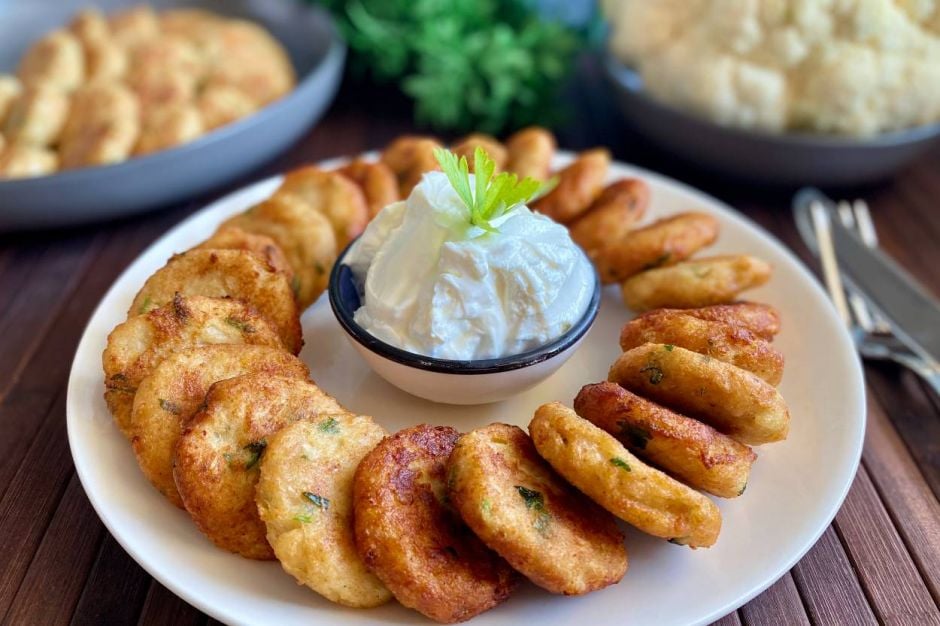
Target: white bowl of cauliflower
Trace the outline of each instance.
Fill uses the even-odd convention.
[[[940,0],[631,0],[605,0],[605,10],[611,25],[607,71],[626,114],[639,128],[674,151],[704,165],[756,179],[795,184],[852,184],[887,176],[931,146],[940,135]]]

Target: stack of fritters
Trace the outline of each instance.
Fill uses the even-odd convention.
[[[249,21],[224,18],[208,11],[180,8],[157,12],[145,4],[107,15],[91,8],[78,13],[68,27],[52,31],[34,43],[23,55],[16,77],[0,75],[0,178],[36,176],[62,170],[116,163],[188,142],[218,127],[240,119],[289,92],[295,84],[294,70],[283,48],[265,29]]]

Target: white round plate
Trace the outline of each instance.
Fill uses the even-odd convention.
[[[504,604],[472,620],[474,624],[610,624],[695,624],[712,622],[743,604],[780,578],[812,546],[834,517],[855,475],[863,441],[865,412],[864,377],[850,339],[814,278],[787,249],[760,228],[716,200],[679,183],[634,167],[615,163],[610,178],[637,176],[651,185],[651,219],[694,209],[715,215],[722,224],[720,240],[708,253],[750,253],[771,261],[776,270],[770,284],[747,294],[748,299],[770,303],[782,312],[783,330],[776,341],[788,361],[780,391],[788,402],[793,420],[788,440],[759,448],[746,494],[735,500],[717,500],[723,516],[722,534],[714,548],[694,551],[627,529],[629,570],[620,584],[577,598],[554,596],[526,584]],[[274,562],[253,562],[217,549],[200,534],[184,512],[173,507],[149,485],[137,467],[130,447],[112,422],[104,402],[100,357],[110,330],[122,320],[139,286],[172,255],[204,240],[224,218],[268,196],[279,182],[271,178],[222,199],[182,222],[143,253],[113,285],[90,320],[76,353],[69,381],[67,405],[68,434],[75,466],[89,499],[109,531],[137,562],[169,589],[213,617],[231,624],[326,624],[429,623],[421,615],[393,603],[373,610],[356,610],[334,605],[296,583]],[[306,346],[301,354],[317,383],[351,409],[372,416],[391,432],[416,423],[447,424],[464,431],[496,421],[526,426],[539,404],[556,400],[570,404],[582,385],[605,379],[609,365],[619,355],[618,330],[632,315],[622,306],[616,286],[606,290],[597,322],[576,354],[552,377],[524,394],[499,404],[471,407],[438,405],[406,395],[371,372],[344,336],[324,296],[302,316]],[[558,166],[571,157],[560,155]]]

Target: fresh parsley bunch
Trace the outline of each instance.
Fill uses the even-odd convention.
[[[440,129],[461,130],[475,129],[491,133],[532,123],[551,124],[559,115],[557,92],[571,71],[574,56],[584,41],[581,33],[558,22],[541,17],[528,0],[319,0],[334,13],[352,51],[353,63],[369,72],[379,81],[395,81],[415,102],[415,113],[418,121]]]

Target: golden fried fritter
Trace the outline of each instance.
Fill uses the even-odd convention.
[[[88,41],[83,44],[85,57],[86,73],[86,82],[109,81],[122,80],[128,69],[129,60],[126,50],[109,37],[97,40]]]
[[[44,85],[67,92],[81,86],[85,75],[84,54],[80,41],[72,34],[63,30],[57,30],[49,33],[35,42],[23,56],[18,69],[18,76],[25,85]]]
[[[627,559],[622,536],[612,516],[564,482],[539,456],[529,436],[517,427],[504,424],[493,424],[462,435],[448,461],[448,483],[451,502],[476,535],[534,583],[554,593],[577,595],[600,589],[620,581],[627,569]]]
[[[597,250],[604,248],[609,242],[620,240],[645,213],[649,202],[649,187],[640,179],[622,179],[607,186],[594,201],[585,213],[569,225],[570,237],[591,256]]]
[[[348,178],[359,186],[363,193],[368,206],[370,219],[375,217],[384,207],[399,200],[398,184],[394,174],[387,165],[381,162],[371,162],[358,158],[335,170]]]
[[[219,26],[226,20],[219,15],[207,10],[189,7],[178,7],[164,10],[158,16],[160,32],[167,34],[183,37],[192,41],[198,41],[207,31]]]
[[[380,160],[388,166],[397,177],[399,185],[399,194],[401,198],[407,198],[411,191],[420,181],[424,172],[440,170],[440,166],[434,155],[434,149],[442,146],[437,140],[431,137],[408,135],[402,135],[389,144],[381,154]]]
[[[0,140],[0,178],[20,178],[41,176],[53,173],[58,169],[58,157],[56,153],[46,148],[20,143],[11,143],[4,147],[4,140]]]
[[[246,344],[284,347],[274,327],[252,307],[240,301],[193,296],[187,297],[176,295],[171,302],[148,313],[132,317],[112,330],[102,357],[105,380],[105,400],[121,431],[128,437],[132,436],[129,427],[134,396],[141,380],[150,374],[156,365],[172,353],[196,346],[218,344]]]
[[[575,161],[557,173],[558,179],[557,186],[544,196],[533,203],[533,209],[548,216],[561,223],[570,223],[586,211],[602,191],[611,159],[610,154],[606,149],[598,148],[580,153]]]
[[[136,97],[126,86],[117,82],[97,82],[82,87],[74,93],[69,117],[62,134],[59,153],[62,169],[110,164],[123,161],[129,157],[139,135],[139,109]]]
[[[539,406],[528,428],[538,453],[569,482],[613,514],[646,533],[694,548],[711,546],[717,540],[721,525],[721,516],[718,508],[711,500],[660,471],[648,466],[628,451],[612,436],[578,415],[571,409],[556,402]]]
[[[249,373],[256,372],[305,380],[309,374],[307,367],[296,357],[277,347],[255,345],[213,345],[195,347],[169,355],[154,368],[140,383],[135,394],[130,423],[131,440],[140,467],[152,484],[176,506],[183,507],[173,479],[173,455],[182,428],[204,401],[209,387],[217,381]]]
[[[338,415],[325,422],[300,421],[286,427],[269,438],[260,466],[260,477],[255,491],[259,515],[265,524],[268,541],[282,567],[297,580],[333,602],[356,608],[368,608],[383,604],[392,598],[391,593],[366,567],[356,549],[353,525],[353,479],[359,463],[383,438],[385,430],[366,416]]]
[[[121,45],[127,48],[131,48],[155,38],[159,36],[159,25],[156,13],[149,5],[138,5],[109,14],[108,24],[112,37]]]
[[[518,131],[509,137],[506,142],[507,156],[506,170],[515,173],[520,179],[528,176],[543,181],[550,177],[551,164],[553,159],[556,147],[556,141],[551,132],[544,128],[538,127],[529,127]]]
[[[703,320],[719,322],[743,328],[768,341],[772,341],[774,337],[780,330],[780,318],[779,313],[774,307],[765,304],[743,301],[730,304],[714,305],[700,308],[680,309],[658,309],[644,313],[639,316],[656,315],[659,311],[680,312]]]
[[[451,509],[446,496],[445,465],[459,435],[453,428],[420,425],[399,432],[385,439],[364,458],[356,471],[354,485],[354,521],[357,548],[367,566],[378,576],[401,603],[439,622],[448,623],[466,620],[506,600],[516,585],[517,578],[511,568],[475,536]]]
[[[718,359],[752,372],[774,386],[778,385],[783,375],[784,356],[769,343],[742,327],[715,321],[704,320],[684,313],[680,310],[667,310],[659,309],[628,322],[621,331],[620,346],[625,351],[649,343],[657,343],[674,345]]]
[[[184,427],[177,444],[174,468],[175,481],[185,507],[201,531],[219,547],[252,559],[274,559],[274,554],[266,539],[266,530],[255,503],[255,491],[259,476],[258,464],[266,449],[268,438],[283,428],[299,420],[312,420],[321,428],[332,428],[337,416],[347,413],[341,405],[311,382],[256,373],[219,381],[210,387],[204,404]]]
[[[191,141],[204,134],[205,130],[200,113],[194,105],[183,105],[169,106],[158,109],[152,109],[149,113],[145,114],[139,138],[134,149],[134,154],[140,156],[149,154],[177,146]]]
[[[208,56],[208,73],[206,77],[208,82],[233,86],[252,98],[259,108],[283,96],[295,86],[295,75],[293,67],[284,49],[264,28],[250,21],[229,19],[220,22],[214,27],[205,31],[203,49]]]
[[[223,225],[208,239],[192,249],[228,249],[249,251],[261,256],[275,271],[282,272],[293,285],[293,270],[281,249],[272,238],[262,234],[250,232],[236,226]]]
[[[326,288],[330,270],[337,256],[336,238],[329,220],[321,213],[311,209],[299,198],[292,196],[280,196],[276,195],[225,221],[220,228],[235,226],[247,231],[268,236],[274,240],[284,253],[294,272],[292,287],[301,310],[311,305]]]
[[[98,8],[87,8],[78,12],[73,18],[68,27],[69,31],[84,45],[94,42],[110,39],[111,35],[107,20],[103,13]]]
[[[42,147],[51,145],[57,142],[67,120],[69,109],[69,97],[61,89],[45,84],[34,84],[22,90],[11,103],[4,123],[3,132],[8,141]]]
[[[768,281],[772,272],[771,266],[760,259],[745,255],[711,257],[686,261],[667,267],[661,267],[643,272],[628,279],[621,285],[625,305],[637,312],[661,307],[692,308],[732,302],[742,291],[762,285]]]
[[[456,156],[466,158],[470,172],[474,172],[475,167],[474,158],[475,151],[477,147],[481,148],[487,153],[489,157],[495,164],[495,171],[499,172],[504,169],[507,159],[507,149],[498,140],[491,136],[481,133],[473,133],[457,141],[450,149]]]
[[[206,130],[208,131],[230,123],[247,116],[256,110],[257,106],[253,99],[236,87],[231,85],[216,83],[207,85],[199,93],[196,104],[201,116]]]
[[[343,248],[364,230],[369,221],[369,212],[364,195],[357,185],[341,174],[322,170],[314,166],[306,166],[287,173],[283,182],[274,195],[279,196],[293,196],[302,200],[311,210],[315,210],[325,215],[332,225],[339,249]]]
[[[638,396],[615,383],[603,382],[584,386],[574,400],[574,408],[577,414],[614,436],[635,454],[676,477],[690,486],[723,498],[733,498],[743,494],[751,466],[757,455],[748,447],[697,420],[686,417]]]
[[[172,257],[163,268],[156,271],[145,283],[135,298],[129,311],[129,315],[144,313],[172,301],[175,294],[240,299],[254,307],[277,327],[286,349],[297,354],[303,344],[297,306],[287,278],[268,264],[262,256],[243,250],[225,250],[195,249]]]
[[[689,212],[658,220],[644,227],[629,231],[619,239],[611,240],[594,254],[592,258],[604,283],[620,282],[642,271],[674,264],[687,258],[702,248],[712,244],[716,240],[719,230],[718,220],[708,214]]]
[[[628,389],[711,425],[722,432],[745,444],[756,445],[783,440],[788,434],[790,418],[785,401],[775,388],[752,373],[710,357],[678,347],[662,344],[645,344],[622,354],[610,369],[608,380],[620,384]]]
[[[22,84],[15,76],[0,74],[0,129],[3,129],[5,120],[14,102],[23,90]]]

